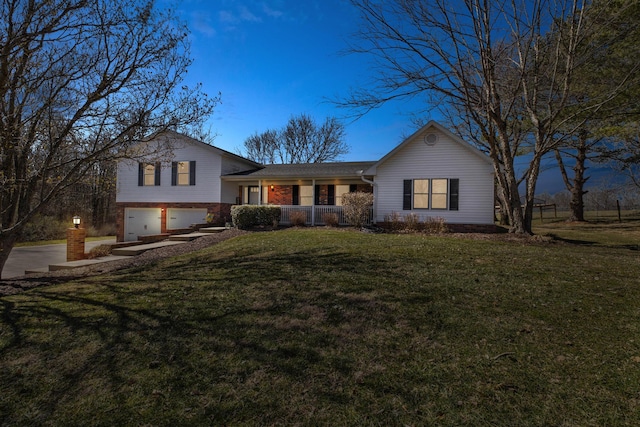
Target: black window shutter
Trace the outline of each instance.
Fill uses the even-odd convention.
[[[458,210],[459,202],[459,179],[449,179],[449,210]]]
[[[177,162],[172,162],[171,179],[171,184],[172,186],[176,186],[177,184]]]
[[[196,161],[190,161],[190,172],[189,178],[190,180],[189,185],[193,186],[196,185]]]
[[[144,176],[145,164],[143,163],[139,163],[138,178],[138,186],[143,186],[144,184]]]
[[[328,185],[328,199],[327,204],[330,205],[335,205],[335,185]]]
[[[357,192],[357,184],[350,184],[349,189],[349,191],[350,193]]]
[[[160,162],[156,162],[155,167],[155,175],[154,180],[155,186],[160,186],[161,184],[161,164]]]
[[[292,188],[292,205],[299,205],[299,185],[293,185]]]
[[[314,199],[314,204],[316,205],[320,205],[320,185],[315,184]]]
[[[404,180],[403,183],[403,210],[411,210],[412,200],[412,184],[413,184],[412,180]]]

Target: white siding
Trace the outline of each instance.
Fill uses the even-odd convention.
[[[375,181],[375,201],[376,221],[383,221],[385,216],[395,212],[404,215],[411,213],[419,214],[421,220],[438,217],[444,218],[446,222],[453,223],[480,224],[493,224],[494,188],[493,169],[490,163],[481,158],[446,135],[431,128],[429,132],[438,132],[439,138],[435,145],[429,146],[423,142],[423,134],[417,135],[392,156],[377,166]],[[433,179],[436,178],[459,179],[459,211],[435,209],[425,209],[403,210],[403,181],[409,179]]]
[[[221,198],[220,202],[225,203],[236,204],[239,196],[239,184],[236,182],[231,182],[221,181]]]
[[[117,189],[117,203],[151,202],[159,203],[166,202],[178,203],[182,202],[201,203],[213,203],[218,202],[235,203],[237,194],[237,184],[225,185],[223,194],[221,174],[250,169],[251,166],[231,157],[223,156],[212,147],[196,142],[190,142],[186,139],[174,143],[172,159],[164,159],[161,163],[161,186],[138,186],[138,161],[123,161],[118,164]],[[171,166],[173,161],[196,161],[196,181],[194,186],[184,185],[171,186]]]
[[[241,161],[236,158],[228,157],[223,157],[222,162],[221,174],[226,175],[241,172],[252,169],[255,169],[255,166],[251,166]]]

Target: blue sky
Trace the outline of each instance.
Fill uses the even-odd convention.
[[[342,119],[354,112],[336,107],[330,100],[346,96],[352,87],[357,87],[371,78],[371,68],[364,56],[343,54],[352,35],[356,31],[357,13],[347,0],[184,0],[178,4],[178,13],[191,29],[191,55],[195,60],[188,73],[187,84],[202,83],[204,91],[212,96],[221,91],[222,99],[209,123],[212,132],[219,134],[213,144],[236,154],[247,137],[257,132],[282,128],[292,115],[307,114],[320,123],[330,116]],[[345,161],[376,160],[383,156],[403,139],[415,131],[409,116],[416,109],[406,102],[399,102],[385,106],[355,121],[344,119],[347,143],[351,152],[340,159]]]
[[[202,83],[204,91],[210,95],[222,94],[222,101],[207,124],[216,135],[215,146],[239,154],[244,142],[252,134],[283,127],[292,115],[307,114],[320,123],[332,116],[343,120],[350,152],[338,160],[347,161],[378,160],[416,130],[411,120],[412,112],[426,109],[419,99],[393,102],[354,121],[345,118],[354,112],[336,107],[330,100],[347,96],[351,88],[365,87],[374,76],[374,68],[366,56],[344,53],[358,26],[358,13],[347,0],[161,0],[165,6],[177,1],[177,12],[190,29],[191,55],[194,60],[187,77],[186,84]],[[544,171],[538,183],[537,193],[554,193],[564,189],[557,166]],[[431,116],[424,119],[440,119],[435,107]],[[526,167],[525,159],[521,169]]]

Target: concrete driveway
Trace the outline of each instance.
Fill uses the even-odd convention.
[[[14,247],[10,254],[2,272],[1,279],[7,279],[25,274],[25,270],[31,270],[45,268],[52,264],[56,264],[66,262],[66,244],[56,244],[37,246]],[[115,242],[115,238],[88,242],[85,243],[85,252],[89,252],[94,247],[102,244]]]

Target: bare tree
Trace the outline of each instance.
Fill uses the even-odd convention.
[[[0,7],[0,272],[21,231],[29,219],[56,200],[57,196],[102,162],[143,154],[134,148],[141,137],[168,127],[176,128],[199,123],[211,112],[218,98],[209,98],[198,89],[181,86],[181,81],[190,63],[186,29],[171,12],[155,9],[153,1],[115,0],[5,0]]]
[[[260,163],[280,163],[284,164],[305,163],[319,163],[332,161],[337,159],[342,155],[348,153],[348,147],[344,141],[344,127],[336,118],[327,118],[320,127],[308,115],[302,114],[290,118],[286,126],[281,131],[269,130],[259,134],[254,134],[244,142],[245,156]]]
[[[244,144],[245,150],[244,156],[257,162],[263,164],[271,164],[276,163],[278,154],[280,148],[279,135],[277,130],[268,130],[260,134],[256,133],[245,140]]]
[[[588,62],[594,51],[584,48],[584,18],[586,0],[513,0],[502,2],[486,0],[469,0],[454,2],[445,0],[413,1],[351,0],[361,13],[362,21],[356,44],[350,47],[351,52],[367,54],[373,60],[378,76],[367,88],[356,90],[340,104],[357,109],[360,115],[391,100],[419,96],[431,101],[437,102],[445,108],[453,107],[465,117],[459,122],[468,127],[492,159],[498,185],[498,194],[509,218],[512,233],[531,233],[535,190],[542,159],[563,141],[556,139],[558,129],[570,123],[579,128],[580,123],[566,114],[568,105],[577,101],[570,97],[572,78],[577,68]],[[515,157],[525,149],[530,160],[523,179],[519,178],[514,163]],[[595,110],[610,99],[606,95],[582,108]],[[519,187],[521,180],[525,189],[523,209]]]

